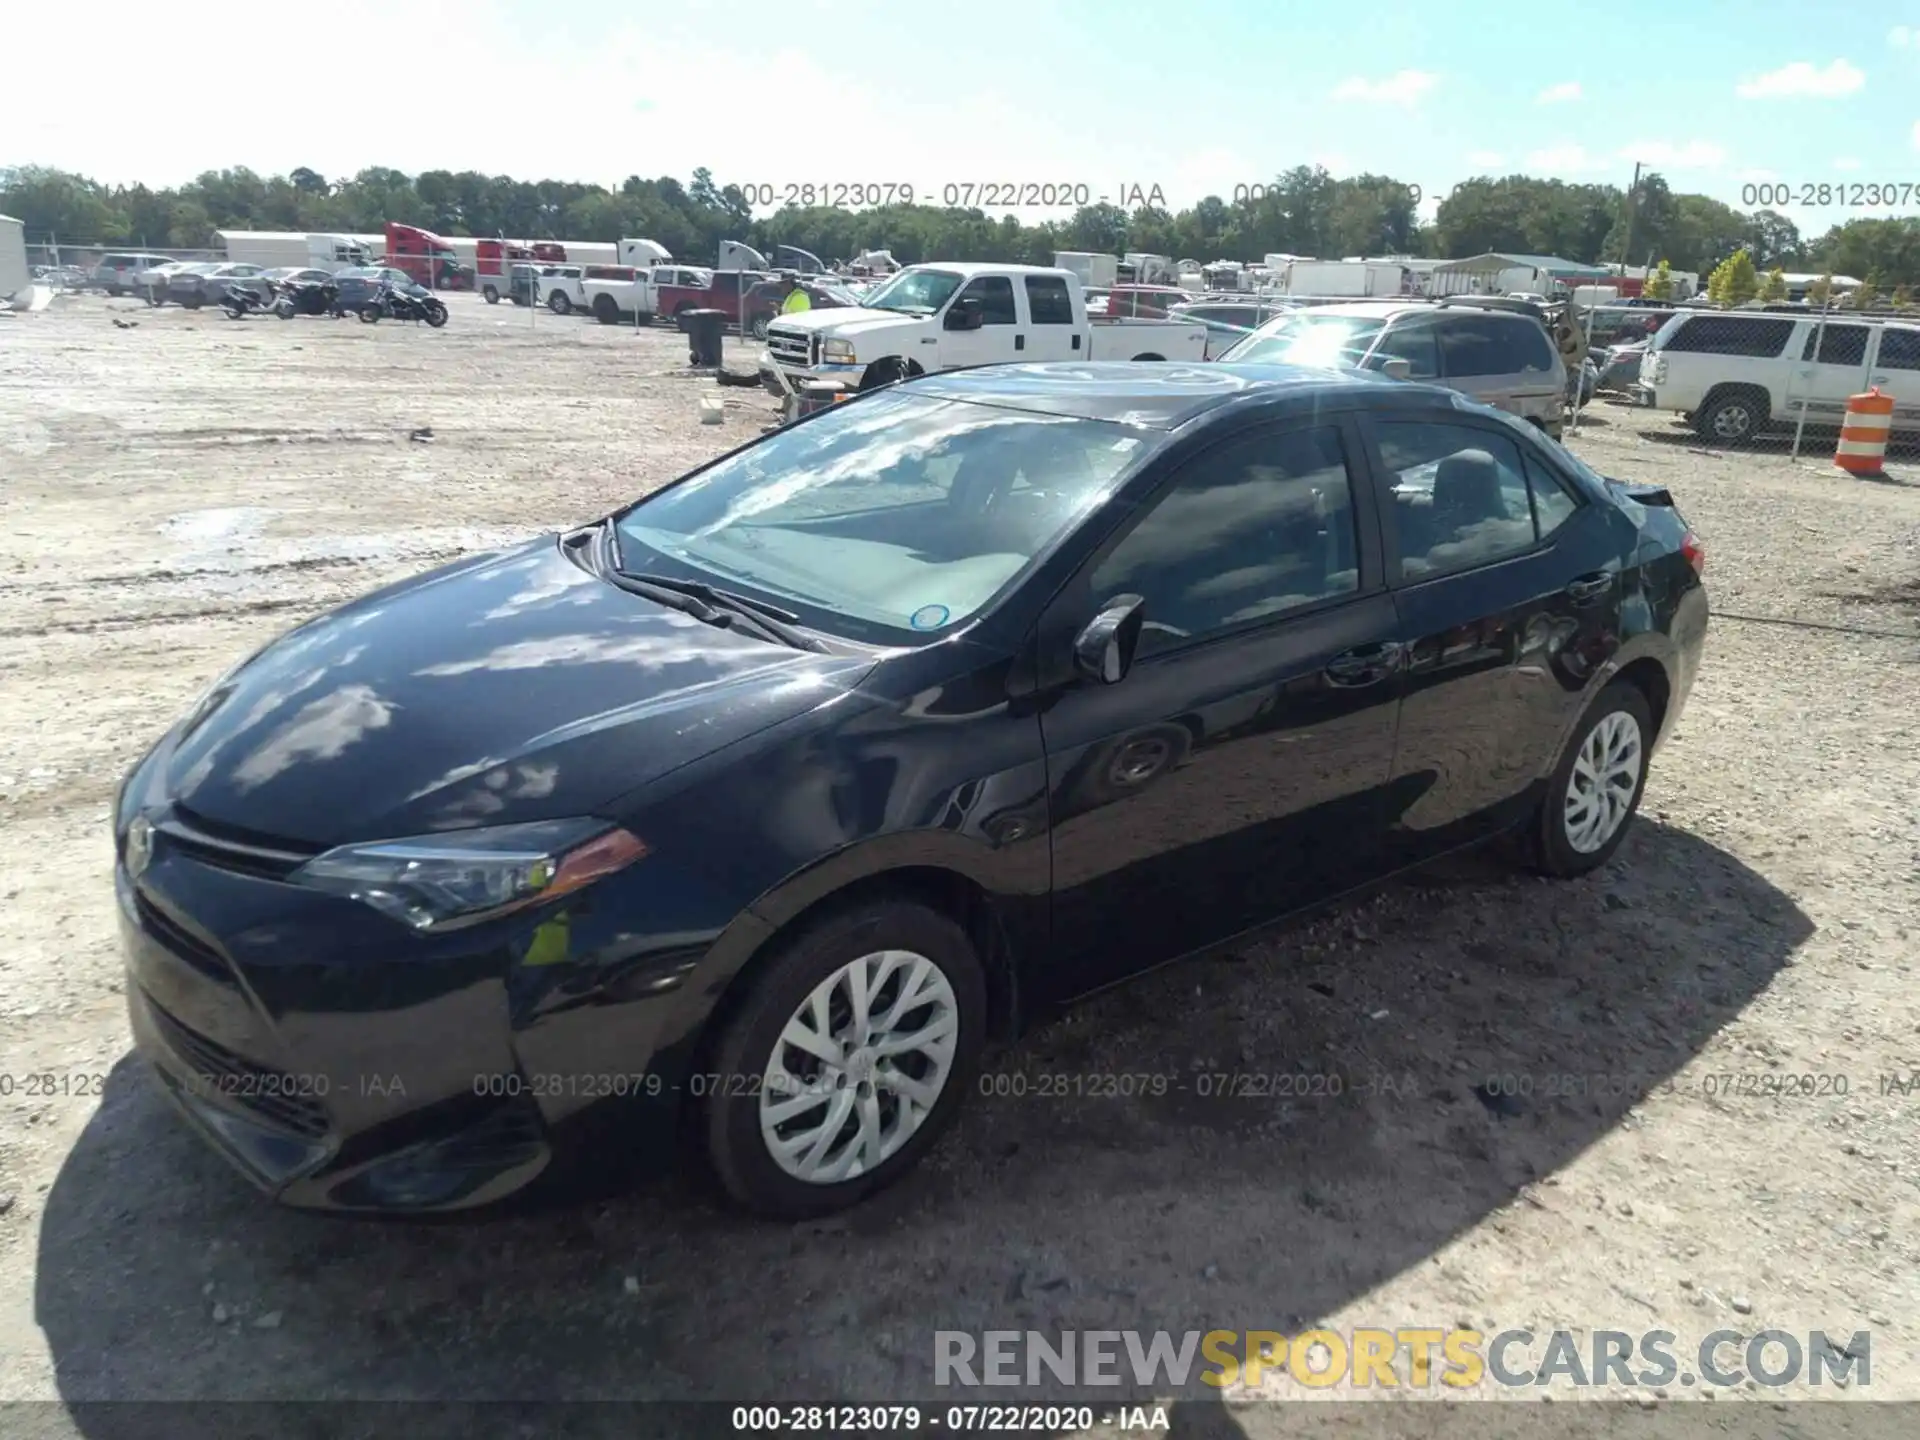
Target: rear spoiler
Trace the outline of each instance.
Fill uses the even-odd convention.
[[[1641,505],[1668,508],[1675,508],[1675,502],[1669,490],[1665,485],[1646,483],[1631,483],[1612,477],[1605,477],[1610,485],[1618,486],[1628,497]]]

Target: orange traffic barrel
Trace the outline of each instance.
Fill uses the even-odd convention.
[[[1889,436],[1894,399],[1881,393],[1876,386],[1867,392],[1849,397],[1834,459],[1836,466],[1854,475],[1877,476],[1883,474],[1883,462]]]

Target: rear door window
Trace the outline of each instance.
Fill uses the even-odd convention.
[[[1920,330],[1889,326],[1883,329],[1876,363],[1879,367],[1904,370],[1920,370]]]
[[[1024,279],[1032,321],[1036,325],[1071,325],[1074,321],[1074,310],[1067,282],[1057,276],[1029,276]]]
[[[1802,349],[1801,359],[1818,363],[1858,367],[1864,365],[1868,339],[1870,334],[1869,327],[1855,324],[1830,324],[1816,325],[1810,331]]]

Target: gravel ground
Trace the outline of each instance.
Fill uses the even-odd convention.
[[[273,1209],[180,1125],[128,1052],[110,880],[109,799],[123,769],[220,670],[276,632],[359,591],[472,549],[588,518],[758,431],[771,402],[688,374],[680,339],[455,300],[448,328],[247,320],[82,298],[0,324],[0,810],[15,861],[0,884],[0,1048],[8,1074],[56,1076],[58,1094],[9,1083],[0,1103],[0,1400],[791,1398],[872,1402],[933,1397],[933,1331],[1419,1326],[1675,1332],[1682,1355],[1713,1329],[1872,1332],[1872,1381],[1845,1398],[1920,1399],[1920,1105],[1880,1079],[1920,1071],[1915,962],[1920,624],[1920,483],[1854,481],[1813,460],[1706,452],[1665,420],[1603,405],[1572,443],[1605,472],[1669,483],[1708,547],[1715,620],[1704,669],[1676,736],[1655,764],[1641,823],[1610,867],[1583,882],[1551,887],[1482,858],[1453,863],[1223,959],[1177,967],[1110,994],[991,1062],[993,1074],[1252,1071],[1339,1075],[1344,1094],[1301,1099],[979,1097],[922,1171],[849,1217],[793,1228],[740,1220],[682,1185],[539,1214],[425,1226],[321,1219]],[[1255,1402],[1310,1391],[1271,1376],[1262,1391],[1174,1405],[1176,1434],[1348,1434],[1367,1422]],[[0,1431],[107,1436],[112,1412],[45,1406],[0,1412]],[[1638,1407],[1558,1407],[1564,1435],[1660,1434]],[[1834,1395],[1831,1385],[1721,1390],[1734,1403]],[[475,1433],[443,1408],[415,1417],[414,1433]],[[1840,1076],[1813,1095],[1770,1093],[1782,1076]],[[697,397],[727,396],[723,427],[698,424]],[[1473,1435],[1504,1434],[1507,1414],[1476,1407]],[[1442,1433],[1402,1409],[1389,1434]]]

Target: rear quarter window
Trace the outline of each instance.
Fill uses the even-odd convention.
[[[1683,319],[1658,345],[1668,352],[1714,354],[1758,358],[1776,358],[1782,354],[1794,331],[1796,321],[1789,319],[1769,319],[1714,315],[1695,315]]]

